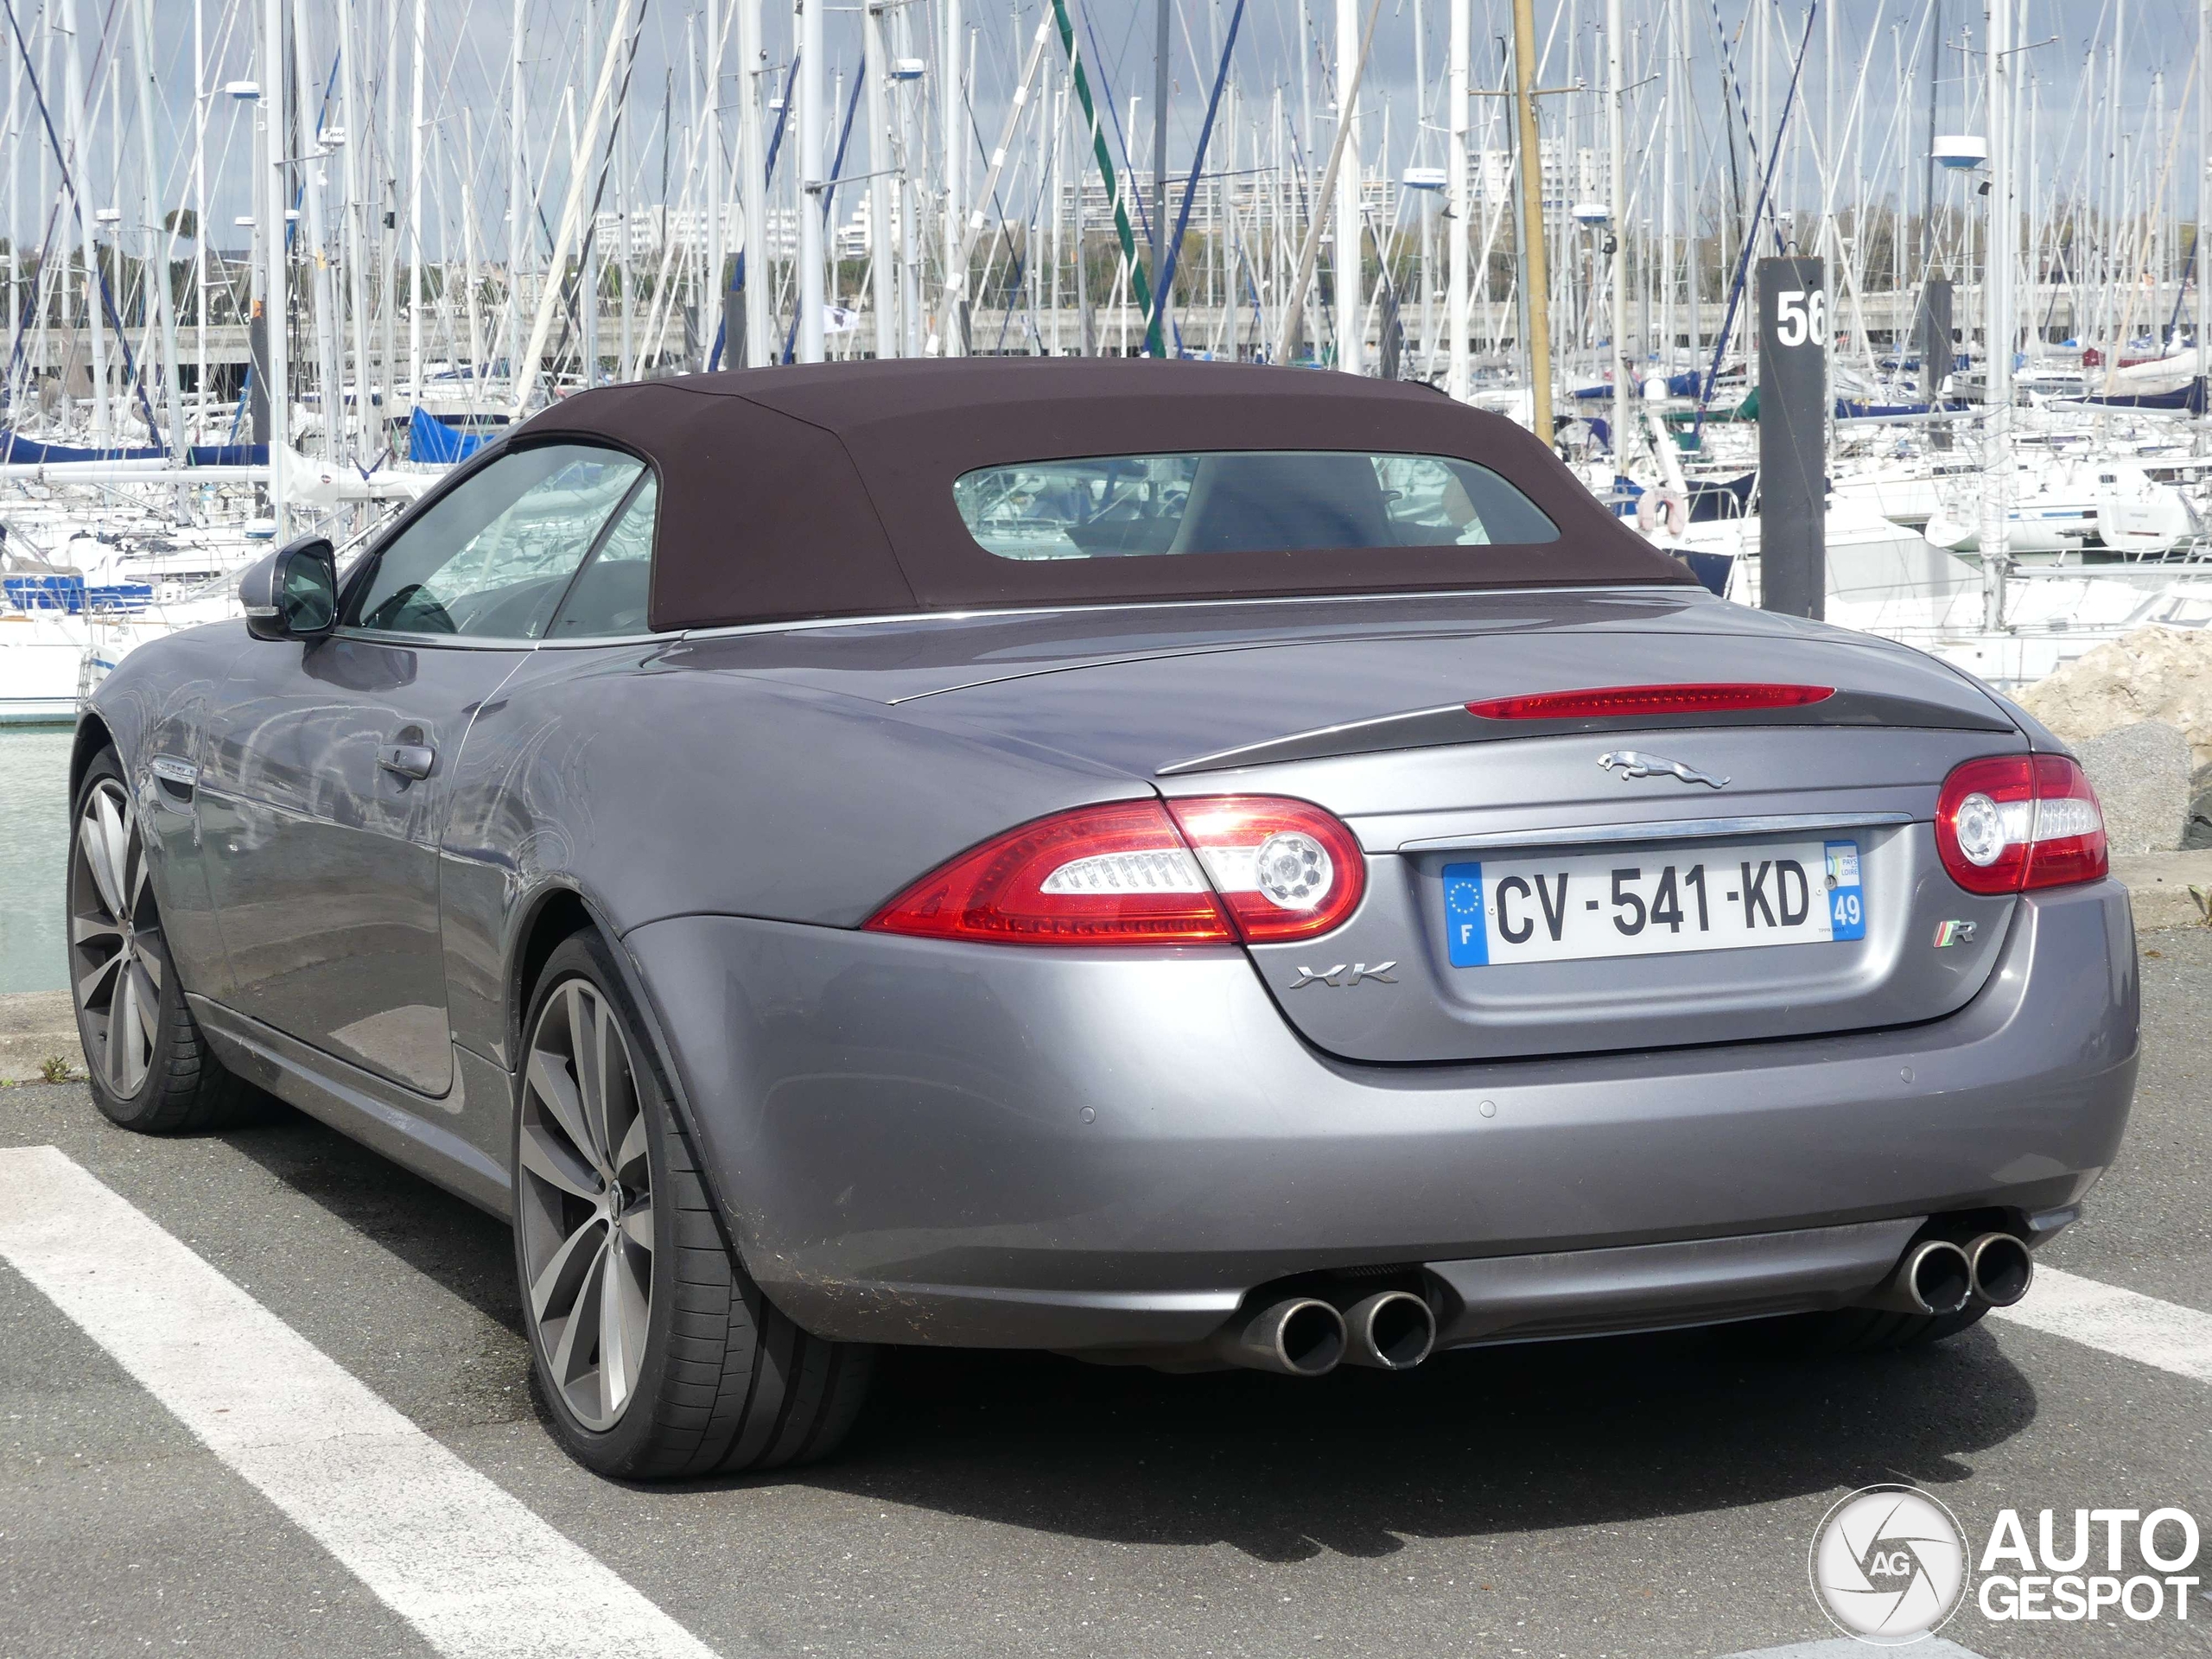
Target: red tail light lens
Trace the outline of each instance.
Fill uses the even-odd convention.
[[[893,899],[866,925],[871,929],[941,938],[1058,944],[1231,943],[1230,925],[1197,859],[1159,800],[1107,804],[1078,809],[1021,826],[959,856]]]
[[[1940,857],[1954,880],[1970,893],[1993,894],[2041,889],[2094,880],[2108,873],[2107,838],[2094,791],[2077,764],[2062,756],[1995,756],[1966,762],[1948,774],[1939,798],[1934,828]]]
[[[1020,827],[959,856],[891,900],[866,925],[871,930],[967,941],[1076,945],[1266,942],[1307,938],[1332,930],[1351,915],[1363,891],[1364,860],[1351,832],[1330,814],[1303,802],[1257,798],[1198,798],[1166,804],[1154,799],[1079,808]]]
[[[1823,701],[1835,695],[1834,687],[1758,683],[1709,683],[1599,688],[1515,696],[1466,703],[1467,711],[1483,718],[1500,720],[1560,720],[1766,709],[1801,706]]]

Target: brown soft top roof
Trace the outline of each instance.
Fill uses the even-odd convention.
[[[1692,582],[1690,575],[1608,513],[1545,446],[1509,420],[1456,404],[1424,387],[1311,371],[1226,364],[1068,358],[888,361],[758,369],[628,385],[576,393],[517,429],[506,443],[558,435],[606,438],[639,452],[656,466],[661,491],[649,616],[655,630],[837,615],[1176,599],[1436,590],[1496,586]],[[953,481],[975,468],[1023,461],[1224,449],[1351,450],[1453,456],[1489,467],[1521,488],[1560,528],[1556,543],[1036,561],[999,558],[973,540],[955,508]]]

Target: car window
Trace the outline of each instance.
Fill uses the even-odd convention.
[[[1452,457],[1348,452],[1236,451],[1058,460],[999,466],[967,473],[954,483],[955,504],[976,542],[999,557],[1024,560],[1192,554],[1546,543],[1558,540],[1558,528],[1528,497],[1493,470]]]
[[[638,634],[650,631],[647,619],[652,555],[657,507],[657,480],[649,474],[638,484],[634,495],[569,589],[546,637],[565,639]]]
[[[640,474],[644,464],[620,450],[560,442],[514,451],[493,461],[448,492],[380,551],[374,569],[352,597],[347,620],[351,626],[410,633],[527,639],[539,637],[581,563]]]

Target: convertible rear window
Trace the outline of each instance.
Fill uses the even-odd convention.
[[[1025,561],[1150,556],[1541,543],[1558,540],[1559,529],[1525,494],[1494,471],[1467,461],[1434,455],[1300,450],[1246,450],[1062,459],[995,466],[966,473],[953,484],[955,504],[969,532],[983,549],[1002,558]]]

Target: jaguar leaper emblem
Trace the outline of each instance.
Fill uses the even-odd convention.
[[[1618,769],[1623,780],[1668,775],[1685,784],[1702,784],[1715,789],[1726,788],[1730,780],[1727,777],[1717,778],[1676,760],[1630,750],[1607,752],[1597,762],[1603,770]]]

